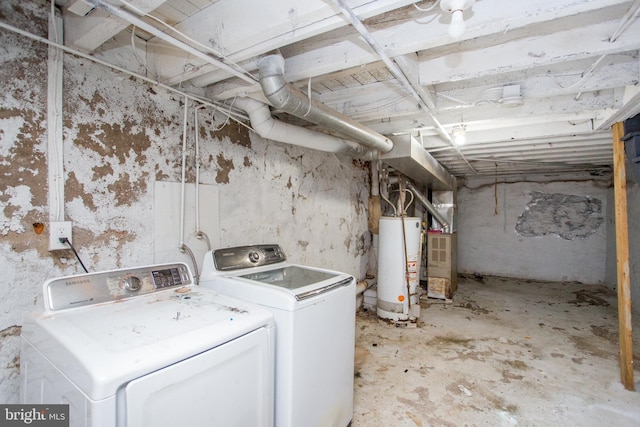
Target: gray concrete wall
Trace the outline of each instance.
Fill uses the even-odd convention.
[[[162,195],[154,194],[157,183],[179,183],[181,174],[183,114],[182,99],[163,90],[71,55],[65,55],[64,66],[63,148],[66,221],[73,221],[73,242],[90,272],[153,263],[158,236],[164,236],[164,230],[154,229],[154,219],[162,205]],[[335,269],[363,277],[367,270],[371,243],[367,223],[367,205],[369,193],[369,165],[352,159],[267,141],[233,122],[216,131],[226,120],[220,113],[207,108],[201,111],[200,141],[202,162],[201,183],[217,188],[218,199],[201,200],[205,211],[219,216],[219,229],[205,229],[221,247],[270,242],[281,244],[290,261]],[[41,299],[41,284],[48,278],[83,272],[70,251],[48,252],[47,112],[47,47],[2,29],[0,33],[0,88],[0,235],[0,286],[3,290],[0,305],[0,402],[18,402],[19,336],[23,318]],[[46,38],[49,2],[0,1],[0,20]],[[100,53],[106,60],[139,67],[126,42],[122,45],[112,44]],[[189,115],[187,182],[194,186],[193,111],[190,106]],[[36,234],[33,223],[44,223],[44,233]],[[175,250],[175,260],[189,262],[189,258]]]
[[[592,284],[604,283],[607,254],[607,216],[608,195],[612,190],[608,182],[590,181],[577,181],[495,183],[488,179],[469,180],[458,188],[458,269],[459,273],[493,275],[555,281],[575,281]]]

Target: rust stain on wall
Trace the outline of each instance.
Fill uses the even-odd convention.
[[[23,7],[19,2],[15,2],[15,3],[8,5],[15,13],[12,13],[11,17],[13,18],[17,16],[27,18],[28,25],[23,26],[21,25],[18,27],[35,34],[46,37],[47,33],[47,28],[46,19],[43,20],[42,16],[36,13],[39,9],[33,11]],[[2,10],[0,8],[0,16],[3,21],[9,21]],[[2,1],[6,3],[6,0]]]
[[[132,132],[136,123],[126,120],[122,125],[105,123],[99,124],[78,124],[78,133],[74,143],[86,150],[92,151],[106,160],[104,164],[94,166],[91,170],[94,174],[89,178],[94,182],[106,178],[115,178],[115,182],[108,185],[107,190],[113,193],[117,206],[132,205],[147,188],[149,173],[142,173],[137,179],[133,180],[128,172],[116,172],[111,162],[124,165],[130,157],[135,157],[136,164],[143,167],[148,161],[145,151],[150,148],[151,142],[143,132]],[[86,179],[90,177],[80,177],[71,172],[66,186],[69,201],[78,196],[85,204],[95,210],[96,205],[86,191],[81,179]],[[156,167],[156,176],[163,173]],[[94,96],[96,100],[102,97]]]
[[[24,123],[18,132],[16,144],[9,150],[9,156],[0,156],[0,175],[3,181],[3,188],[21,185],[27,185],[31,187],[32,193],[37,204],[46,204],[47,200],[46,185],[46,175],[39,172],[42,168],[46,168],[46,155],[38,149],[38,142],[46,133],[46,129],[40,127],[41,119],[31,111],[9,110],[2,110],[2,118],[23,117]]]
[[[217,159],[217,163],[220,168],[216,176],[216,183],[223,184],[229,184],[229,174],[231,170],[235,169],[234,164],[232,159],[226,159],[222,154],[218,154],[216,158]]]
[[[21,333],[21,326],[15,325],[14,325],[0,331],[0,340],[3,340],[11,336],[19,336]]]
[[[224,137],[228,137],[230,141],[234,144],[246,147],[251,149],[251,141],[248,129],[232,121],[217,131],[211,130],[209,132],[209,136],[213,139],[220,139]],[[213,123],[210,121],[205,121],[209,128],[213,127]],[[199,134],[203,136],[202,133]]]
[[[69,174],[65,183],[65,188],[66,190],[65,195],[68,202],[74,199],[72,198],[79,197],[82,201],[84,206],[85,206],[93,211],[97,209],[95,202],[94,204],[93,196],[89,192],[85,191],[84,187],[78,180],[76,176],[75,172],[71,171]]]
[[[44,135],[46,131],[39,125],[42,121],[39,116],[28,110],[5,109],[0,112],[2,118],[8,119],[22,116],[24,122],[17,135],[15,143],[8,151],[8,156],[0,156],[0,176],[2,180],[2,194],[0,194],[0,202],[2,203],[4,216],[9,219],[21,214],[20,222],[23,229],[29,231],[33,230],[31,224],[36,222],[47,223],[48,218],[44,207],[48,204],[47,187],[47,175],[40,172],[46,169],[46,157],[44,153],[38,150],[38,142]],[[44,239],[32,232],[21,233],[10,231],[5,237],[11,242],[13,251],[20,253],[35,248],[41,254],[46,254],[48,247],[48,240]],[[21,207],[10,204],[11,194],[6,189],[26,186],[30,190],[32,209],[24,213],[19,212]]]
[[[0,348],[2,348],[2,343],[6,340],[11,337],[20,337],[22,327],[17,325],[13,325],[0,331]],[[18,373],[20,368],[20,361],[19,354],[16,354],[8,363],[4,368],[12,370]]]
[[[74,237],[74,245],[90,247],[108,247],[112,248],[116,258],[113,263],[118,267],[122,266],[121,261],[123,249],[127,243],[134,242],[138,239],[137,233],[133,230],[108,230],[97,235],[89,230],[81,230],[85,232],[79,233],[78,238]],[[97,253],[92,256],[92,263],[96,264],[100,262],[100,257]]]
[[[156,174],[155,172],[156,181],[162,181],[167,180],[169,179],[169,175],[162,170],[160,166],[161,165],[156,164],[155,169]]]
[[[95,152],[103,157],[116,157],[120,163],[124,163],[129,156],[133,153],[138,153],[137,162],[141,165],[146,164],[146,157],[143,153],[151,146],[151,142],[143,132],[134,133],[133,128],[138,124],[131,121],[125,120],[122,125],[105,123],[99,124],[92,123],[84,124],[78,124],[78,133],[74,144]]]
[[[131,181],[129,174],[125,172],[119,178],[116,182],[107,186],[107,189],[114,194],[117,206],[129,205],[138,200],[140,194],[146,192],[149,174],[145,172],[135,181]]]
[[[97,90],[95,90],[91,99],[81,96],[78,97],[91,107],[91,111],[98,113],[100,116],[104,115],[105,111],[103,107],[107,105],[105,100]]]
[[[92,180],[96,180],[102,177],[112,175],[113,175],[114,171],[111,165],[109,164],[104,164],[106,165],[99,166],[95,166],[91,169],[94,173]]]

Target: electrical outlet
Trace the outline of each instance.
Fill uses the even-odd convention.
[[[66,243],[60,242],[59,238],[67,238],[70,244],[72,241],[72,221],[66,221],[62,222],[50,222],[49,251],[70,249],[70,246]]]

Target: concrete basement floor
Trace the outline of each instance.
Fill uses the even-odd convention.
[[[356,320],[355,390],[353,427],[463,426],[640,426],[640,371],[636,368],[634,375],[636,392],[626,391],[620,381],[616,292],[604,287],[570,283],[553,283],[486,277],[461,278],[452,304],[422,297],[421,314],[417,328],[398,328],[377,320],[375,313],[361,309]],[[639,344],[634,336],[635,364],[638,367]],[[640,330],[635,316],[635,331]]]

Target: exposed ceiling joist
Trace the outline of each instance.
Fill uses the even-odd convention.
[[[563,173],[584,170],[596,175],[611,168],[611,124],[640,113],[640,0],[478,0],[463,15],[467,29],[459,40],[452,40],[447,32],[451,16],[439,8],[436,0],[419,1],[420,10],[408,0],[271,0],[146,0],[151,14],[168,22],[193,40],[182,39],[216,57],[216,61],[239,64],[245,74],[241,78],[213,61],[198,57],[138,29],[135,34],[146,40],[146,72],[167,84],[196,89],[212,99],[231,102],[235,96],[247,96],[266,102],[256,78],[258,58],[276,49],[285,57],[285,79],[299,90],[330,107],[384,135],[413,135],[453,174]],[[94,38],[93,46],[100,45],[100,37],[123,30],[98,28],[88,17],[75,19],[63,11],[68,24],[65,32]],[[131,37],[130,30],[98,48],[96,54],[108,54],[110,48],[126,49]],[[282,120],[329,133],[333,131],[277,111],[271,112]],[[467,145],[452,147],[449,134],[455,126],[466,131]],[[58,0],[63,6],[75,0]]]

